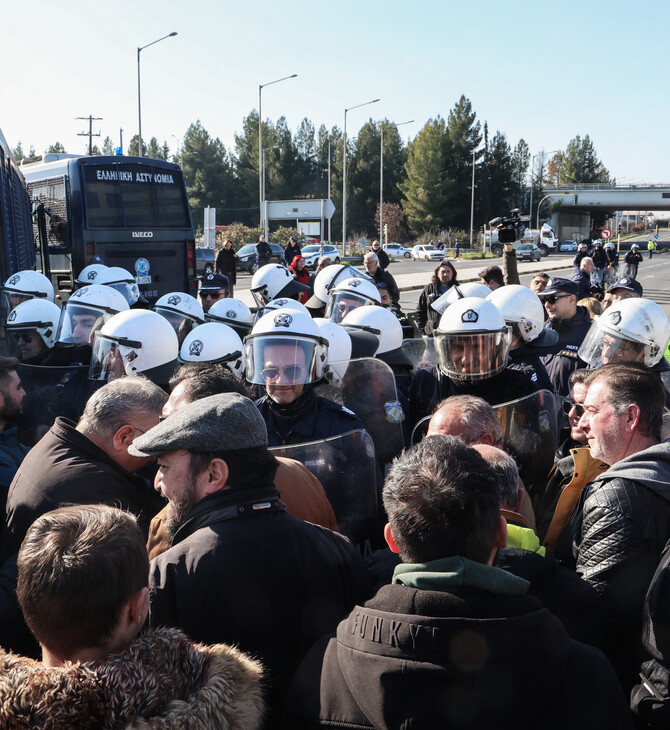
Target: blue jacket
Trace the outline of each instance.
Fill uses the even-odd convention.
[[[2,523],[4,526],[5,516],[5,506],[9,487],[19,466],[28,452],[30,448],[19,442],[18,426],[12,425],[0,433],[0,499],[1,501],[0,510],[2,514]]]

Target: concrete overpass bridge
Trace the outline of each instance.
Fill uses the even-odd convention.
[[[544,186],[541,199],[553,204],[560,203],[561,207],[552,216],[552,224],[560,240],[573,239],[580,240],[588,235],[591,228],[591,215],[597,212],[607,212],[611,214],[617,211],[670,211],[670,184],[615,185],[611,184],[573,184],[575,185]]]

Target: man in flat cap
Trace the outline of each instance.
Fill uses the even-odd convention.
[[[557,343],[549,353],[541,358],[552,382],[555,393],[562,396],[568,396],[570,389],[569,377],[574,370],[586,367],[586,363],[578,357],[578,350],[591,325],[591,321],[588,311],[577,303],[578,287],[575,282],[567,279],[554,277],[550,279],[545,290],[539,293],[549,318],[549,326],[560,335]]]
[[[133,443],[133,454],[159,457],[155,486],[169,501],[168,529],[172,535],[172,547],[151,561],[151,625],[180,627],[191,639],[209,644],[227,641],[260,658],[266,668],[271,709],[279,713],[285,688],[302,656],[317,638],[333,629],[360,598],[370,593],[369,577],[362,558],[345,538],[321,527],[294,518],[286,512],[273,483],[277,462],[267,447],[267,428],[258,410],[249,399],[235,393],[210,396],[183,406]]]

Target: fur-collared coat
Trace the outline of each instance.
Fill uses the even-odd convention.
[[[144,730],[253,730],[261,725],[263,710],[261,691],[261,665],[233,647],[222,645],[207,646],[193,643],[176,629],[159,629],[141,634],[129,648],[98,663],[67,663],[61,667],[49,668],[34,660],[0,652],[0,728],[15,730],[77,730],[118,728]]]

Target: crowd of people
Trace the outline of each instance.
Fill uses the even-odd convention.
[[[670,716],[670,637],[665,618],[670,608],[670,448],[665,440],[670,323],[661,306],[646,298],[636,277],[641,255],[632,251],[622,278],[608,248],[577,252],[571,279],[536,274],[528,287],[520,285],[511,247],[505,246],[505,266],[484,268],[478,282],[460,283],[454,263],[443,259],[419,297],[415,323],[400,310],[400,290],[377,240],[359,268],[321,260],[310,276],[297,240],[289,240],[283,262],[267,263],[273,251],[261,235],[251,285],[254,308],[234,297],[236,255],[227,241],[194,295],[168,292],[149,309],[130,274],[94,261],[77,276],[76,289],[60,309],[49,280],[33,270],[16,273],[5,282],[0,372],[0,728],[436,728],[598,728],[667,727]]]

